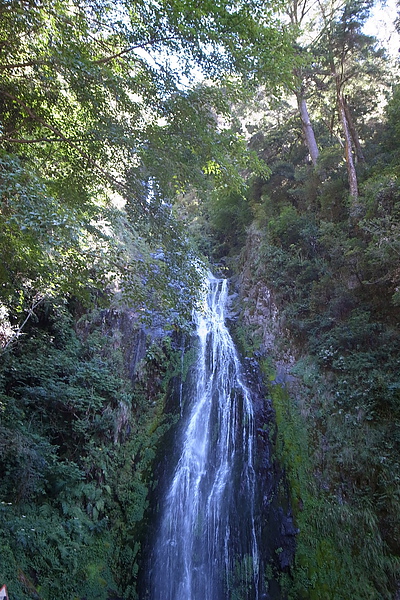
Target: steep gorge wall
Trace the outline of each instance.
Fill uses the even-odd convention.
[[[377,452],[385,456],[386,440],[382,435],[393,436],[393,430],[385,418],[379,419],[377,413],[371,420],[358,399],[360,384],[349,370],[347,383],[343,372],[330,368],[329,347],[318,356],[309,351],[309,339],[302,343],[290,320],[291,306],[282,305],[282,298],[274,280],[267,280],[271,271],[266,263],[266,234],[253,225],[249,228],[246,246],[242,252],[237,280],[239,321],[237,336],[247,355],[252,356],[260,365],[273,400],[277,428],[276,455],[285,469],[289,484],[295,524],[299,529],[295,561],[286,582],[288,598],[340,600],[344,598],[361,599],[394,599],[398,583],[398,549],[393,539],[393,532],[397,531],[396,500],[390,509],[384,496],[390,488],[393,492],[393,480],[384,465],[384,459],[377,459]],[[346,405],[342,399],[344,395],[356,397],[355,404]],[[388,523],[392,524],[392,535],[388,529]],[[347,350],[342,349],[344,362]],[[353,335],[360,336],[356,329]]]

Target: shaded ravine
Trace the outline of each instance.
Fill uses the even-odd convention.
[[[270,458],[265,456],[256,464],[256,454],[261,451],[268,454],[267,432],[257,433],[252,394],[244,379],[243,370],[234,343],[225,323],[228,297],[228,282],[209,275],[207,296],[204,309],[196,314],[198,352],[190,384],[185,386],[181,427],[179,458],[161,503],[160,523],[152,545],[149,588],[149,600],[261,600],[265,598],[280,598],[280,593],[270,595],[268,582],[264,575],[266,560],[270,561],[278,540],[271,539],[267,553],[265,549],[266,524],[272,521],[271,538],[278,537],[277,531],[282,525],[282,510],[275,508],[275,513],[271,519],[271,503],[276,494],[276,483],[272,482]],[[264,471],[260,478],[260,462]]]

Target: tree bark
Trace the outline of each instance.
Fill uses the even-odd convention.
[[[365,161],[365,159],[361,145],[350,111],[347,101],[345,97],[343,97],[344,108],[349,128],[355,149],[356,153],[357,159],[361,162]]]
[[[358,200],[358,184],[356,171],[353,157],[352,144],[352,138],[346,114],[345,103],[344,97],[339,89],[337,92],[337,99],[339,115],[345,141],[345,157],[347,165],[348,176],[350,192],[350,195],[353,200]]]
[[[296,94],[297,102],[301,119],[303,132],[305,140],[313,165],[315,166],[317,162],[319,154],[319,150],[317,144],[314,132],[309,115],[305,98],[302,91],[297,91]]]

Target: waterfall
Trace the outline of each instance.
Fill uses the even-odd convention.
[[[259,548],[260,518],[256,513],[256,483],[254,461],[255,438],[252,399],[241,374],[240,360],[225,322],[228,293],[227,281],[209,275],[207,296],[204,308],[196,314],[198,351],[192,383],[185,392],[182,422],[180,457],[162,503],[160,527],[155,541],[151,579],[151,600],[259,600],[261,586]]]

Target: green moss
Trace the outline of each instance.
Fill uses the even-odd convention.
[[[290,487],[295,521],[299,530],[295,560],[291,573],[292,577],[289,587],[289,599],[294,600],[301,598],[308,600],[343,600],[349,598],[357,600],[379,600],[392,598],[391,586],[399,571],[398,561],[391,556],[381,534],[373,508],[362,499],[350,503],[328,489],[328,480],[324,483],[312,437],[312,428],[316,426],[312,415],[308,422],[302,417],[294,395],[282,387],[274,385],[271,390],[277,423],[277,441],[276,452],[285,467]]]

